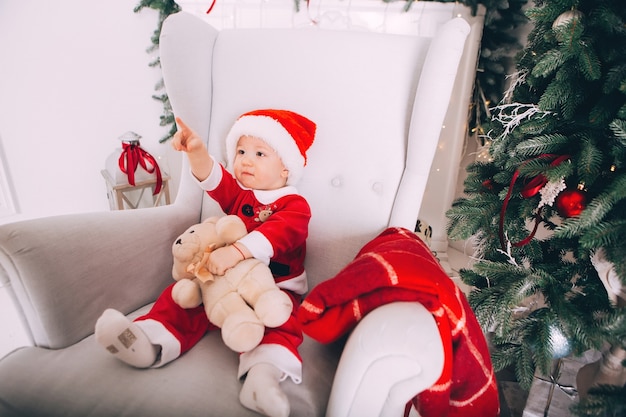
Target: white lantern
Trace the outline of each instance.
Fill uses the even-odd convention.
[[[157,206],[163,204],[170,204],[169,187],[169,177],[166,172],[162,170],[158,160],[140,146],[141,136],[134,132],[128,131],[118,138],[121,142],[121,147],[116,148],[107,158],[105,162],[105,170],[101,171],[106,183],[110,209],[132,209]]]

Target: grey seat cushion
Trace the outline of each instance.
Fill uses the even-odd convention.
[[[208,334],[187,353],[164,367],[155,369],[135,369],[124,364],[106,353],[91,336],[65,349],[57,350],[29,347],[17,350],[0,361],[0,367],[3,377],[0,381],[0,417],[23,416],[131,417],[216,416],[259,416],[241,405],[238,398],[242,383],[237,378],[238,354],[224,347],[220,333],[216,331]],[[342,344],[322,345],[306,336],[300,351],[303,357],[303,383],[298,385],[286,381],[282,385],[291,402],[292,416],[324,416]],[[92,372],[101,372],[95,379]]]

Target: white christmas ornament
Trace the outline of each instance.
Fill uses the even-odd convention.
[[[572,9],[566,11],[557,17],[553,23],[552,28],[555,29],[572,21],[577,21],[582,19],[584,15],[583,13],[576,9]]]
[[[539,192],[541,196],[541,200],[538,206],[540,208],[546,205],[551,206],[554,204],[556,198],[560,192],[567,188],[564,178],[562,178],[558,181],[552,181],[547,183],[541,188]]]
[[[596,270],[600,279],[602,282],[607,292],[609,299],[613,305],[617,305],[618,298],[622,298],[626,299],[626,290],[616,272],[613,264],[606,259],[604,249],[601,248],[592,255],[591,260],[592,264]]]
[[[549,342],[552,353],[553,358],[557,359],[562,358],[570,354],[571,348],[569,341],[560,329],[556,326],[552,325],[549,330],[550,330],[550,338]]]

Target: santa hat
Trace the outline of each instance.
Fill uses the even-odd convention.
[[[227,134],[225,142],[228,162],[231,168],[235,159],[237,143],[240,137],[245,135],[257,137],[263,140],[277,152],[289,173],[287,185],[293,185],[297,183],[301,176],[307,161],[306,152],[313,143],[316,130],[316,124],[300,114],[287,110],[263,109],[248,112],[240,116]]]

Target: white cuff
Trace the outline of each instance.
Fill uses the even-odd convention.
[[[192,177],[199,185],[204,191],[212,191],[216,189],[222,180],[223,172],[220,164],[216,162],[212,155],[210,157],[213,161],[213,165],[212,170],[208,177],[203,181],[199,181],[193,174],[190,168],[190,174]]]
[[[291,278],[287,280],[277,282],[277,286],[282,289],[291,291],[297,294],[302,295],[308,292],[308,283],[306,271],[300,275],[296,277]]]
[[[160,367],[172,361],[180,356],[181,350],[181,345],[178,339],[173,334],[168,331],[162,323],[152,319],[138,320],[134,322],[146,335],[149,340],[152,344],[161,346],[161,352],[160,356],[157,360],[151,367],[156,368]]]
[[[268,265],[272,256],[274,255],[273,247],[269,240],[259,231],[252,231],[238,241],[242,244],[249,250],[253,257]]]

